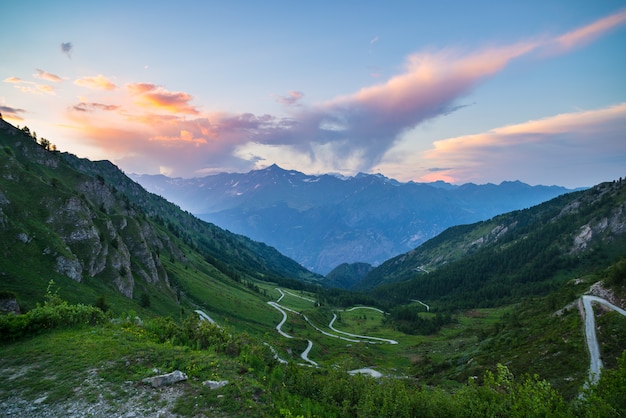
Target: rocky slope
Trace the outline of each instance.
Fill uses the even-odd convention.
[[[100,283],[112,286],[129,299],[136,297],[138,282],[142,288],[163,292],[173,299],[176,292],[162,261],[165,255],[170,262],[192,266],[189,257],[211,264],[223,273],[238,279],[252,275],[309,280],[318,280],[316,276],[270,247],[227,232],[201,221],[160,197],[150,194],[123,174],[120,170],[108,161],[93,162],[73,155],[44,149],[28,133],[0,120],[0,273],[4,290],[18,290],[23,295],[29,294],[20,283],[27,277],[40,285],[60,275],[76,282]]]

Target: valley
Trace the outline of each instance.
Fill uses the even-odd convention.
[[[621,381],[626,374],[626,326],[624,316],[594,304],[595,317],[599,355],[605,367],[597,380],[590,380],[589,355],[579,303],[596,295],[623,309],[626,298],[626,182],[620,179],[563,195],[534,206],[497,215],[478,222],[450,227],[422,244],[375,267],[363,264],[344,265],[332,283],[351,283],[352,290],[328,286],[326,280],[270,246],[206,223],[162,198],[146,191],[109,162],[94,162],[42,147],[26,132],[0,121],[0,303],[8,311],[0,316],[0,369],[7,377],[0,385],[0,407],[18,416],[58,416],[63,410],[80,417],[87,411],[94,416],[176,414],[180,416],[369,416],[385,414],[392,416],[466,416],[470,410],[484,416],[501,416],[513,411],[543,411],[555,416],[585,415],[595,407],[612,416],[624,410]],[[177,370],[187,375],[185,381],[158,391],[145,386],[142,379]],[[213,390],[207,382],[230,382]]]

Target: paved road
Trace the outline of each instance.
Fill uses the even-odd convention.
[[[595,316],[593,310],[592,303],[600,303],[621,314],[622,315],[626,316],[626,310],[623,309],[614,305],[608,301],[599,297],[590,295],[583,295],[582,298],[585,316],[585,330],[587,343],[590,356],[590,361],[589,380],[591,384],[595,384],[599,379],[601,370],[603,366],[602,362],[596,333]]]
[[[349,312],[358,309],[367,309],[372,310],[385,314],[385,312],[380,309],[372,307],[364,306],[358,306],[348,309],[344,310],[347,312]]]
[[[273,307],[279,311],[283,314],[283,318],[280,323],[276,326],[277,331],[282,335],[287,338],[292,338],[294,337],[282,331],[282,325],[286,322],[287,318],[287,314],[281,305],[280,305],[276,302],[267,302],[269,305]]]
[[[207,321],[212,324],[218,326],[216,327],[221,328],[211,317],[201,310],[195,310],[195,312],[199,315],[201,320],[206,321]]]

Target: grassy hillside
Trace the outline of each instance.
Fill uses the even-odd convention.
[[[394,332],[384,325],[385,315],[373,310],[360,309],[340,311],[341,321],[336,327],[356,333],[398,338],[399,344],[362,346],[326,341],[310,354],[322,367],[298,366],[297,354],[289,358],[289,365],[281,364],[264,340],[230,326],[219,328],[191,316],[180,323],[163,317],[141,319],[127,315],[108,319],[100,317],[72,325],[61,317],[54,327],[39,328],[11,343],[0,342],[0,369],[5,377],[0,385],[0,408],[11,416],[104,416],[132,414],[139,417],[158,416],[327,416],[331,417],[412,416],[462,417],[467,416],[621,416],[626,410],[622,389],[626,376],[626,356],[615,355],[612,366],[604,370],[600,382],[578,398],[586,374],[579,321],[573,308],[555,318],[552,310],[540,299],[516,307],[468,311],[458,317],[458,323],[431,337],[413,337]],[[303,311],[317,324],[327,313],[306,299],[313,295],[286,290],[283,306]],[[31,321],[64,316],[68,305],[54,296],[46,298],[45,304],[32,310]],[[311,338],[314,332],[299,318],[290,318],[287,330],[298,338],[288,343],[289,349],[303,351],[302,338]],[[142,382],[146,378],[178,369],[187,375],[186,381],[157,389]],[[625,337],[620,320],[606,314],[600,321],[618,334],[605,339],[604,348],[611,347]],[[346,373],[351,368],[371,365],[392,377],[380,379]],[[281,356],[287,356],[286,338],[269,337]],[[20,317],[0,317],[0,327],[4,336],[6,323],[15,323]],[[208,381],[227,381],[224,387],[211,390]]]
[[[0,291],[14,292],[22,310],[28,310],[41,300],[51,279],[58,284],[64,298],[71,302],[92,304],[103,297],[116,312],[132,310],[179,317],[182,312],[201,307],[220,317],[247,322],[250,327],[255,328],[254,315],[247,315],[246,308],[251,305],[269,311],[252,282],[259,279],[279,282],[316,281],[320,279],[272,248],[203,222],[161,198],[147,192],[108,161],[95,162],[44,148],[28,133],[0,120]],[[232,301],[248,301],[243,309]]]

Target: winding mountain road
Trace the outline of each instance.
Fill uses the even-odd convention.
[[[595,318],[592,303],[597,303],[602,304],[626,317],[626,310],[623,309],[600,297],[589,295],[583,295],[581,298],[584,308],[585,324],[585,331],[588,349],[590,356],[589,383],[594,384],[599,380],[601,370],[603,366],[600,354],[599,345],[597,340]]]
[[[394,340],[375,337],[352,334],[338,330],[333,327],[333,323],[337,319],[337,315],[335,314],[329,325],[330,329],[338,333],[360,339],[353,339],[330,333],[321,329],[311,322],[307,316],[295,310],[286,307],[278,303],[288,294],[316,304],[315,300],[298,295],[288,291],[275,288],[281,294],[277,301],[268,301],[267,303],[284,315],[282,319],[276,327],[277,332],[286,338],[294,338],[293,336],[283,331],[282,327],[287,320],[288,316],[287,312],[291,312],[297,315],[301,315],[305,321],[317,331],[324,335],[331,337],[336,338],[350,342],[358,343],[362,342],[372,344],[388,343],[389,344],[399,344]],[[313,346],[312,340],[308,340],[308,345],[300,357],[310,365],[317,367],[320,365],[307,356]],[[375,310],[384,314],[384,312],[379,309],[371,307],[360,306],[349,309],[348,311],[356,309],[370,309]],[[376,372],[370,372],[371,369],[367,369],[367,373],[369,373],[375,377],[379,377]]]
[[[328,326],[329,326],[329,328],[336,332],[353,337],[364,339],[366,339],[386,342],[390,344],[398,344],[398,342],[394,340],[375,337],[359,335],[346,332],[338,330],[337,329],[333,327],[333,324],[337,318],[337,315],[333,313],[333,318],[330,322]]]

